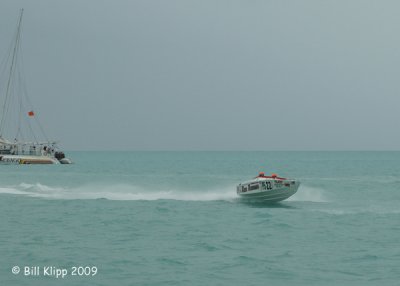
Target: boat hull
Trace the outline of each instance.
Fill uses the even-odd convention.
[[[294,180],[287,180],[283,181],[279,180],[257,180],[249,183],[241,184],[237,187],[237,193],[241,200],[254,203],[257,202],[270,203],[274,203],[279,202],[286,199],[290,197],[296,193],[299,187],[300,183]]]
[[[54,158],[47,156],[39,156],[19,155],[4,155],[0,156],[0,164],[59,164],[59,161],[55,158]]]

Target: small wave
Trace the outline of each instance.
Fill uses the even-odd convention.
[[[335,216],[342,216],[363,215],[396,215],[400,214],[400,210],[395,206],[389,206],[383,207],[375,206],[373,207],[360,207],[356,208],[340,209],[326,209],[312,210],[314,211],[324,213]]]
[[[234,201],[237,197],[234,187],[225,188],[214,190],[195,191],[175,190],[147,190],[136,186],[128,185],[97,186],[93,185],[89,185],[72,188],[52,187],[38,183],[34,184],[21,183],[20,185],[0,188],[0,193],[52,199],[97,199],[120,200],[130,200],[134,201],[139,200],[147,201],[160,200],[198,201]]]
[[[327,198],[326,192],[322,189],[301,185],[300,186],[297,192],[293,196],[288,199],[288,201],[299,201],[318,202],[330,202]]]

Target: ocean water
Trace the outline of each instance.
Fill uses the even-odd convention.
[[[24,166],[0,165],[0,285],[400,285],[400,152],[69,152],[69,156],[76,164],[53,166]],[[272,205],[242,203],[235,193],[235,185],[254,176],[260,171],[300,179],[301,185],[296,195],[285,201]],[[38,275],[33,274],[32,267],[39,267]],[[16,266],[21,270],[17,275],[12,273]]]

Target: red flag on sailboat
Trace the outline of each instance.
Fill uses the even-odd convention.
[[[28,116],[33,117],[34,116],[34,112],[33,111],[29,111],[28,114]]]

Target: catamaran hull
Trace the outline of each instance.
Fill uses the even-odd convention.
[[[72,161],[70,159],[66,158],[63,158],[58,161],[62,164],[72,164]]]
[[[0,164],[59,164],[60,162],[55,158],[50,157],[46,156],[34,156],[14,155],[4,155],[0,156]]]

